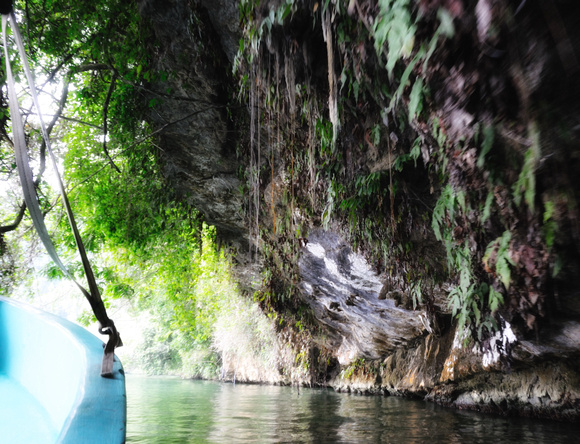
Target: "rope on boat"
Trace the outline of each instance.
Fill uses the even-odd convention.
[[[109,336],[104,352],[101,371],[101,376],[110,378],[113,374],[114,349],[123,345],[120,336],[113,322],[108,316],[89,261],[60,175],[55,157],[51,147],[50,139],[43,120],[36,90],[15,16],[10,4],[10,10],[6,6],[9,2],[2,1],[0,7],[2,15],[2,28],[10,112],[13,131],[13,142],[16,158],[16,162],[26,205],[36,230],[49,255],[56,265],[63,271],[64,275],[73,281],[87,299],[100,325],[99,332]],[[60,194],[65,208],[87,279],[89,291],[76,281],[59,257],[55,247],[48,232],[40,206],[34,183],[32,171],[29,162],[24,129],[9,58],[7,39],[7,22],[12,20],[12,28],[18,49],[40,123],[42,135],[46,144],[47,151],[58,182]]]

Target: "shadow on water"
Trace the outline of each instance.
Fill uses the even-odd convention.
[[[527,443],[578,443],[580,425],[515,418],[505,418],[441,408],[431,403],[392,397],[369,397],[336,393],[331,390],[313,390],[271,386],[222,384],[213,382],[187,381],[170,378],[150,378],[127,375],[128,410],[128,443],[341,443]]]
[[[317,442],[322,435],[334,442],[337,442],[336,425],[343,421],[337,414],[341,401],[331,392],[319,390],[298,390],[294,388],[251,385],[237,385],[223,384],[215,399],[214,408],[216,415],[213,428],[208,437],[209,442],[274,442],[278,443],[289,442]]]
[[[209,434],[214,416],[212,400],[216,389],[210,384],[195,384],[194,390],[191,382],[174,378],[147,378],[128,375],[126,379],[128,421],[127,442],[144,443],[177,443],[204,442],[203,438]]]

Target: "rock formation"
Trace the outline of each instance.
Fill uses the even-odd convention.
[[[141,1],[141,15],[154,29],[156,40],[154,59],[158,69],[172,74],[166,81],[151,84],[156,102],[147,117],[153,128],[196,114],[162,131],[159,142],[166,174],[225,240],[236,247],[240,258],[255,250],[273,277],[265,284],[273,294],[288,293],[289,299],[271,298],[263,308],[296,316],[308,309],[312,336],[311,383],[360,392],[413,395],[460,408],[578,420],[580,416],[580,305],[575,281],[580,263],[578,220],[578,86],[580,35],[576,29],[580,8],[572,3],[523,2],[518,6],[504,0],[395,2],[389,10],[366,0],[332,1],[326,10],[317,1],[272,1],[250,11],[242,9],[242,23],[235,0],[188,2]],[[243,87],[242,109],[230,99]],[[236,58],[240,36],[245,39],[246,51]],[[403,30],[388,27],[389,20],[399,20]]]

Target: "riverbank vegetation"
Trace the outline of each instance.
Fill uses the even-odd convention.
[[[44,89],[43,109],[75,213],[106,305],[111,308],[129,303],[132,315],[143,319],[145,336],[128,358],[127,368],[154,373],[175,373],[187,376],[218,377],[223,360],[254,359],[254,365],[267,369],[277,357],[277,344],[272,320],[260,312],[255,304],[241,295],[231,274],[231,259],[224,248],[217,247],[215,228],[205,224],[197,210],[176,194],[163,175],[155,134],[143,118],[156,104],[146,98],[149,83],[169,74],[150,69],[147,41],[151,36],[148,25],[140,20],[136,3],[114,2],[15,2],[18,19],[23,28],[28,50],[39,87]],[[8,296],[17,285],[33,284],[34,274],[40,272],[53,279],[64,277],[56,267],[48,265],[39,270],[42,255],[21,200],[10,142],[10,123],[5,112],[2,122],[2,178],[5,191],[1,207],[1,292]],[[53,188],[54,173],[45,169],[45,148],[39,140],[39,123],[23,90],[22,103],[26,111],[29,146],[41,203],[54,240],[73,275],[83,282],[82,268],[75,254],[74,243]],[[87,325],[95,320],[88,309],[77,319]],[[20,294],[35,296],[33,286]],[[7,110],[6,97],[2,96],[2,106]],[[16,54],[10,54],[17,64]]]

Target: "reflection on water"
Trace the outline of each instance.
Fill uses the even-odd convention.
[[[234,442],[283,443],[423,443],[427,442],[438,443],[579,443],[580,425],[513,418],[503,418],[442,408],[429,403],[392,397],[369,397],[336,393],[330,390],[314,390],[267,386],[231,384],[163,378],[150,378],[127,375],[128,412],[127,443],[230,443]]]

